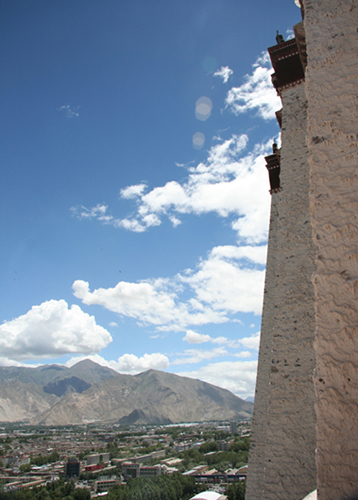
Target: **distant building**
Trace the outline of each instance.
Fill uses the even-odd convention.
[[[178,458],[169,458],[171,459],[166,459],[161,461],[161,463],[165,464],[166,466],[171,467],[178,465],[182,463],[182,459]]]
[[[236,434],[238,432],[237,427],[237,422],[235,421],[231,421],[230,424],[230,431],[232,435]]]
[[[111,479],[103,478],[105,479],[100,479],[95,481],[95,486],[94,488],[96,493],[103,492],[107,491],[114,486],[120,483],[119,479]]]
[[[140,465],[139,463],[129,462],[124,462],[122,465],[122,471],[124,478],[132,478],[139,477],[140,473]]]
[[[166,473],[167,468],[163,465],[155,465],[153,466],[146,466],[140,467],[140,477],[153,477],[161,475]]]
[[[230,469],[225,472],[227,477],[227,483],[231,483],[246,480],[247,472],[247,466],[237,469]]]
[[[122,471],[124,478],[139,477],[153,477],[161,475],[166,473],[167,469],[165,465],[160,464],[152,466],[144,466],[139,463],[135,462],[124,462],[122,466]]]
[[[190,449],[190,444],[188,443],[180,443],[175,445],[175,448],[178,453],[180,453],[189,449]]]
[[[88,455],[87,458],[87,466],[95,464],[104,463],[108,463],[110,460],[110,453],[106,452],[105,453]]]
[[[153,451],[152,453],[135,457],[135,460],[138,461],[142,462],[156,458],[155,459],[166,457],[165,456],[165,450],[160,450],[156,451]]]
[[[93,465],[89,465],[85,466],[85,471],[88,472],[92,472],[104,469],[104,464],[91,464]]]
[[[65,477],[68,478],[75,477],[79,477],[80,473],[80,462],[77,460],[68,460],[65,465]]]

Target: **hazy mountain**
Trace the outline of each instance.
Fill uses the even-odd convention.
[[[41,386],[32,382],[24,383],[20,380],[13,379],[11,380],[2,380],[0,384],[0,421],[6,422],[23,421],[30,422],[36,416],[51,408],[53,404],[57,403],[58,398],[51,394],[46,394],[43,390]]]
[[[88,359],[79,362],[70,368],[60,365],[47,365],[34,368],[22,367],[0,367],[0,381],[12,381],[17,380],[25,384],[32,383],[42,386],[45,393],[49,394],[53,394],[59,397],[70,392],[81,392],[90,388],[92,384],[97,383],[107,378],[114,377],[118,375],[116,371],[99,365]],[[2,419],[0,410],[0,421]]]
[[[152,370],[134,376],[120,374],[88,360],[77,363],[71,368],[50,365],[33,369],[9,367],[0,368],[0,421],[8,421],[25,420],[35,424],[58,425],[85,423],[97,421],[112,423],[173,423],[189,421],[224,420],[251,416],[253,404],[244,401],[226,390],[201,381]]]

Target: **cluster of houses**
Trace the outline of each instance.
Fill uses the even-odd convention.
[[[28,487],[43,485],[61,478],[74,479],[78,486],[91,489],[91,496],[100,496],[110,488],[130,478],[141,477],[149,478],[165,474],[170,474],[183,469],[181,459],[177,457],[166,458],[166,450],[171,449],[179,453],[189,449],[198,448],[205,442],[202,432],[206,424],[202,424],[200,428],[182,432],[173,440],[171,434],[158,434],[153,430],[143,429],[143,433],[135,429],[131,435],[128,431],[122,436],[118,430],[76,428],[27,430],[23,429],[0,432],[0,477],[6,491],[13,491]],[[246,468],[231,470],[221,473],[206,466],[199,466],[183,474],[193,476],[198,483],[207,483],[212,485],[243,480],[246,476]],[[44,461],[52,454],[57,455],[56,461],[37,466],[33,464],[35,458],[43,457]],[[111,458],[109,448],[113,442],[120,451],[123,445],[122,458]],[[150,453],[131,456],[136,450],[140,451],[144,445],[158,448]],[[220,451],[227,451],[231,442],[227,440],[217,441]],[[125,452],[125,445],[132,453]]]

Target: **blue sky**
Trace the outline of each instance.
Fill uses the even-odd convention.
[[[270,84],[271,70],[265,48],[275,44],[276,29],[289,38],[292,26],[302,19],[293,0],[252,1],[228,0],[153,1],[91,0],[1,0],[0,54],[2,71],[1,92],[1,209],[0,284],[1,288],[0,327],[0,365],[72,364],[86,357],[124,373],[134,374],[152,368],[198,378],[228,389],[243,398],[254,394],[270,200],[268,180],[264,160],[279,132],[274,113],[281,105]]]

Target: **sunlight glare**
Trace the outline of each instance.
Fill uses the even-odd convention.
[[[200,132],[196,132],[193,136],[192,142],[193,146],[194,149],[198,149],[198,150],[202,148],[205,142],[205,136],[204,134]]]
[[[195,114],[196,118],[202,121],[206,120],[210,117],[212,108],[212,101],[207,97],[203,96],[196,101],[195,110]]]

